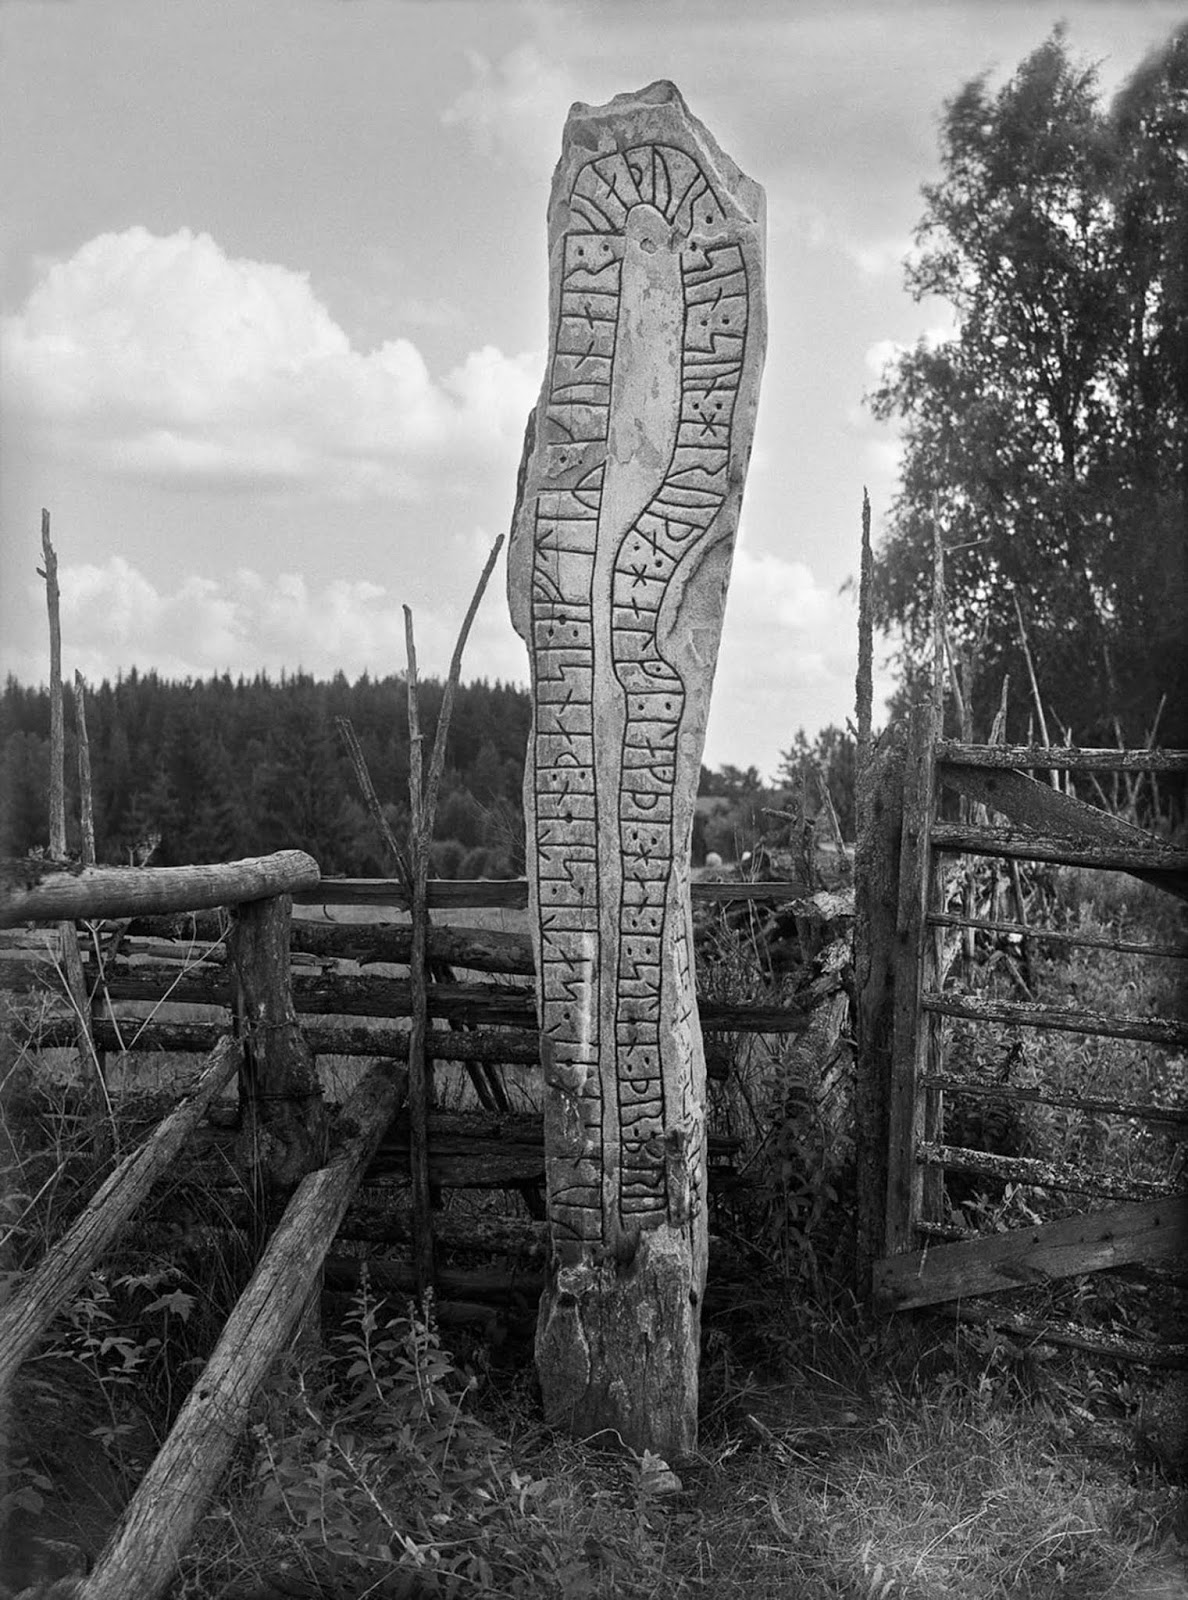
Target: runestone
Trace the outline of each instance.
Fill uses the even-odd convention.
[[[545,1081],[545,1134],[552,1268],[538,1323],[537,1358],[548,1412],[582,1434],[612,1425],[629,1443],[681,1453],[695,1441],[697,1344],[706,1259],[704,1058],[695,997],[689,891],[689,845],[708,709],[765,348],[763,193],[720,150],[670,83],[661,82],[602,107],[572,107],[550,201],[550,344],[544,386],[528,425],[508,562],[512,621],[529,648],[534,719],[525,774],[528,873]]]

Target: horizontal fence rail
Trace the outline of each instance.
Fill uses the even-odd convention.
[[[23,881],[8,873],[0,898],[0,927],[11,927],[26,921],[57,922],[70,920],[122,917],[206,909],[297,893],[320,882],[320,870],[312,857],[302,851],[292,850],[226,863],[164,867],[68,867],[63,871],[61,863],[22,863],[25,874]]]
[[[1188,960],[1188,942],[1173,944],[1134,941],[1070,931],[1050,929],[1028,923],[972,917],[945,912],[929,912],[925,920],[930,926],[969,929],[1074,948],[1095,949],[1149,956]]]
[[[348,1015],[382,1018],[404,1018],[412,1014],[412,987],[410,979],[351,975],[308,976],[297,970],[291,979],[295,1011],[302,1016]],[[234,999],[232,978],[222,966],[182,975],[176,965],[148,964],[105,973],[102,992],[112,1001],[140,1001],[230,1008]],[[427,987],[428,1016],[433,1020],[536,1031],[538,1023],[534,990],[523,986],[432,981]],[[708,1033],[792,1034],[806,1031],[810,1019],[802,1008],[704,1000],[698,1003],[702,1027]],[[45,961],[6,961],[0,965],[0,990],[27,992],[55,977],[55,969]]]
[[[975,997],[925,992],[921,998],[922,1009],[933,1014],[982,1023],[989,1022],[1147,1042],[1174,1048],[1188,1046],[1188,1024],[1170,1019],[1094,1012],[1081,1008],[1060,1008],[1035,1003],[998,1001]]]
[[[923,1089],[938,1089],[963,1096],[1078,1110],[1089,1114],[1114,1115],[1167,1125],[1188,1125],[1188,1106],[1173,1106],[1151,1102],[1132,1102],[1096,1096],[1069,1095],[1041,1086],[983,1082],[942,1073],[921,1075],[919,1083]]]
[[[1186,1196],[1185,1181],[1130,1178],[1092,1172],[1071,1163],[1048,1161],[1031,1157],[1003,1156],[979,1150],[923,1140],[916,1146],[915,1159],[919,1165],[999,1179],[1009,1183],[1122,1200],[1154,1199]]]
[[[1016,1288],[1022,1283],[1040,1283],[1053,1278],[1104,1270],[1134,1263],[1177,1259],[1188,1246],[1188,1207],[1177,1200],[1125,1204],[1090,1216],[1076,1216],[981,1238],[975,1242],[930,1246],[928,1250],[881,1261],[875,1280],[875,1295],[886,1309],[902,1309]]]
[[[954,823],[934,822],[931,829],[931,841],[934,848],[948,852],[970,853],[1104,870],[1180,873],[1188,872],[1188,850],[1156,842],[1130,847],[1112,843],[1082,843],[1017,828],[976,826]]]
[[[1188,771],[1188,750],[1122,750],[1103,748],[968,745],[954,740],[938,739],[934,746],[936,762],[941,765],[1018,769],[1107,771],[1172,772]]]
[[[527,879],[429,880],[428,901],[430,910],[471,909],[526,909],[528,904]],[[403,907],[407,904],[406,891],[399,879],[378,879],[322,878],[316,887],[303,888],[292,895],[296,905]],[[718,904],[748,901],[783,903],[810,898],[814,890],[806,881],[790,880],[724,882],[704,880],[691,883],[691,896],[694,904]]]

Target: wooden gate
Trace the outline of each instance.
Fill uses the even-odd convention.
[[[872,1280],[875,1304],[888,1311],[960,1302],[959,1315],[1067,1342],[1152,1359],[1150,1346],[1079,1335],[1076,1326],[1041,1324],[980,1299],[999,1291],[1136,1263],[1165,1263],[1188,1252],[1188,1201],[1183,1172],[1158,1179],[1087,1171],[1076,1162],[1007,1155],[946,1141],[945,1093],[1062,1107],[1082,1114],[1125,1117],[1137,1136],[1147,1127],[1188,1124],[1188,1108],[1173,1097],[1076,1095],[1065,1085],[975,1081],[944,1049],[947,1018],[984,1032],[992,1024],[1141,1041],[1175,1051],[1188,1047],[1188,1026],[1182,1018],[984,998],[947,982],[947,950],[975,933],[1067,947],[1112,949],[1183,963],[1188,945],[1129,941],[1037,924],[1017,908],[1015,920],[950,909],[954,880],[977,857],[1005,862],[1017,885],[1022,863],[1053,863],[1132,875],[1188,900],[1188,853],[1061,791],[1057,774],[1188,771],[1188,752],[979,746],[936,739],[934,708],[925,704],[913,716],[905,762],[893,970],[893,1009],[885,1118],[886,1199],[881,1245],[875,1240]],[[946,1212],[945,1173],[1031,1186],[1083,1200],[1084,1209],[1056,1220],[965,1238]],[[943,792],[957,795],[957,820],[940,819]],[[1152,1358],[1177,1363],[1186,1348],[1164,1346]],[[1026,774],[1044,770],[1054,781],[1041,783]]]

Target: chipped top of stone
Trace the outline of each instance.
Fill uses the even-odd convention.
[[[561,158],[554,175],[554,203],[561,199],[561,190],[579,152],[583,152],[578,164],[584,164],[586,151],[596,156],[654,141],[695,147],[721,198],[750,223],[765,224],[765,193],[759,184],[747,176],[723,150],[707,127],[692,113],[678,87],[671,80],[658,79],[636,91],[621,92],[605,105],[594,105],[579,101],[571,106],[564,129]]]

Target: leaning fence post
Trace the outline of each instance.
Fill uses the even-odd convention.
[[[888,1170],[885,1251],[890,1256],[914,1247],[916,1226],[925,1212],[926,1177],[917,1160],[917,1147],[927,1133],[936,1131],[942,1112],[939,1091],[922,1092],[920,1084],[938,1040],[938,1021],[922,1011],[923,990],[940,982],[939,942],[930,935],[927,917],[935,895],[936,873],[930,841],[936,798],[935,746],[943,724],[943,636],[944,592],[943,551],[938,523],[934,525],[933,634],[929,691],[912,709],[904,783],[899,885],[894,948],[894,1017],[888,1128]],[[927,1202],[937,1203],[937,1179],[928,1184]]]
[[[904,741],[901,727],[890,728],[860,771],[858,805],[861,821],[855,853],[854,881],[855,893],[854,964],[856,1054],[855,1115],[856,1207],[856,1286],[860,1297],[870,1293],[873,1264],[884,1253],[888,1178],[888,1130],[894,1021],[896,927],[904,798]]]

